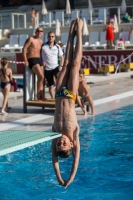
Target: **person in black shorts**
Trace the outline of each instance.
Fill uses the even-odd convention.
[[[54,98],[55,96],[54,88],[53,86],[55,82],[59,71],[61,71],[63,64],[64,59],[63,57],[63,53],[61,47],[57,44],[55,42],[55,33],[53,32],[49,32],[48,35],[48,41],[42,45],[41,55],[42,59],[45,69],[45,77],[48,83],[49,91],[51,98]],[[60,63],[57,61],[60,60]]]
[[[30,68],[37,76],[37,100],[47,100],[44,97],[44,88],[43,84],[44,80],[44,69],[42,60],[40,55],[42,44],[42,40],[40,39],[43,34],[43,29],[40,27],[38,27],[35,32],[35,36],[32,36],[27,39],[23,48],[22,53],[24,58],[25,64],[25,66]]]
[[[41,68],[42,65],[43,67],[43,63],[41,58],[29,58],[28,60],[29,64],[29,68],[32,69],[34,65],[39,64]]]
[[[47,80],[48,84],[48,86],[53,86],[55,84],[56,80],[54,79],[57,79],[57,74],[58,74],[60,70],[59,71],[59,67],[54,68],[56,69],[50,70],[45,70],[45,76]]]

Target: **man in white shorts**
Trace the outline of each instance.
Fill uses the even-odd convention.
[[[51,96],[51,98],[53,98],[55,97],[54,86],[53,86],[55,82],[54,77],[57,78],[57,75],[62,68],[64,59],[63,57],[63,53],[61,48],[57,43],[56,45],[55,38],[55,33],[53,32],[49,32],[48,35],[48,41],[42,45],[41,55],[42,59],[45,69],[45,76],[47,80],[49,89],[49,92]],[[58,59],[60,59],[60,66],[58,63]]]

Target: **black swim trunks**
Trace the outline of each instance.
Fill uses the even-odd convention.
[[[48,86],[50,86],[54,85],[54,80],[53,76],[55,76],[57,79],[57,75],[59,71],[59,67],[54,68],[56,69],[50,70],[45,70],[45,76],[47,80],[48,84]]]
[[[33,66],[37,64],[40,64],[38,65],[43,66],[43,63],[41,58],[29,58],[28,60],[29,64],[29,68],[32,69]]]

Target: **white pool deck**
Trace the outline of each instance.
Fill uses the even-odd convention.
[[[107,76],[101,74],[97,74],[86,76],[85,77],[86,82],[92,82],[96,83],[100,82],[109,81],[116,79],[119,79],[129,77],[132,75],[133,75],[133,71],[129,72],[125,72],[113,74],[111,74]],[[23,96],[23,92],[22,91],[20,92],[10,92],[9,96],[10,98],[15,97],[19,97]],[[23,75],[16,75],[16,74],[12,76],[16,79],[23,79]],[[0,92],[0,101],[1,99],[2,98],[3,98],[2,94]],[[48,91],[48,88],[46,88],[46,91]]]
[[[98,75],[91,75],[85,78],[87,82],[91,82],[95,84],[90,84],[90,91],[91,95],[94,100],[95,109],[96,115],[124,106],[128,105],[133,104],[133,80],[130,75],[133,75],[133,72],[125,72],[127,73],[113,74],[108,76]],[[9,98],[9,104],[12,108],[9,114],[5,116],[0,115],[0,131],[12,130],[18,130],[28,134],[27,130],[28,131],[41,132],[48,131],[46,130],[51,129],[54,117],[54,110],[52,111],[48,109],[44,111],[40,108],[30,107],[29,112],[25,114],[23,111],[23,106],[22,102],[23,94],[22,92],[14,92],[16,93],[11,92]],[[40,143],[36,141],[39,139],[35,139],[33,143],[31,143],[31,139],[26,143],[26,147],[24,144],[19,145],[19,147],[13,147],[13,151],[21,149],[38,143]],[[86,118],[82,114],[81,108],[77,108],[76,111],[78,120]],[[2,95],[0,92],[0,103],[2,103]],[[91,118],[95,118],[95,116],[89,115],[87,116]],[[7,153],[12,152],[12,148],[11,151],[4,151]],[[1,151],[0,155],[4,155]],[[46,96],[50,95],[47,92]],[[9,138],[11,138],[10,135],[9,133]],[[21,142],[21,137],[20,140]],[[46,140],[42,141],[43,142]]]

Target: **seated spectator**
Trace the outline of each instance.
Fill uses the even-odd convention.
[[[87,113],[87,112],[84,105],[87,101],[88,102],[91,108],[91,112],[93,116],[95,114],[93,101],[91,96],[88,90],[88,86],[84,79],[84,72],[83,70],[79,70],[79,84],[78,95],[80,96],[77,96],[77,102],[83,111],[85,116]]]
[[[131,18],[128,14],[127,12],[122,19],[123,22],[126,23],[130,22],[130,18]]]
[[[119,40],[120,41],[124,43],[125,41],[126,40],[122,37],[120,37]]]

